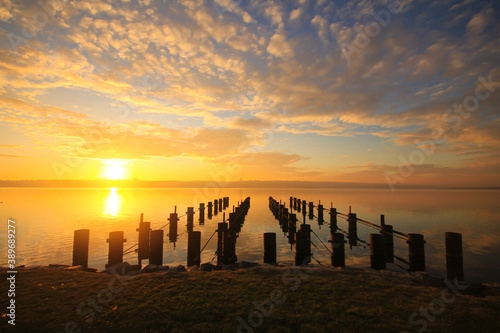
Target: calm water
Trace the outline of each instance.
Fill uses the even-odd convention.
[[[387,224],[392,224],[396,230],[406,233],[423,233],[427,242],[426,247],[427,271],[445,275],[444,232],[450,231],[463,233],[465,277],[467,281],[484,282],[500,281],[500,206],[498,202],[500,191],[485,190],[399,190],[393,193],[387,190],[343,189],[337,190],[311,189],[229,189],[213,190],[205,195],[203,189],[87,189],[43,188],[0,188],[0,217],[3,222],[0,236],[1,266],[6,266],[7,218],[16,220],[17,240],[17,264],[26,266],[47,265],[52,263],[71,264],[72,254],[73,231],[77,229],[90,229],[89,267],[103,269],[107,261],[108,247],[106,240],[110,231],[124,231],[127,239],[126,248],[136,243],[140,213],[144,213],[144,220],[151,222],[152,229],[158,229],[167,223],[168,214],[173,212],[176,205],[180,216],[184,214],[189,206],[198,207],[200,202],[206,202],[225,196],[230,196],[230,207],[248,196],[251,196],[251,206],[237,242],[237,253],[239,260],[262,262],[262,233],[267,232],[278,232],[278,262],[292,263],[294,257],[287,238],[279,229],[279,225],[268,208],[268,196],[285,201],[288,207],[290,195],[318,204],[319,199],[328,208],[332,201],[339,212],[347,213],[350,205],[359,218],[379,223],[381,213],[385,215]],[[186,221],[184,216],[179,222],[179,238],[176,244],[169,243],[165,231],[164,265],[186,264]],[[369,248],[359,246],[352,249],[346,248],[346,265],[353,267],[369,267]],[[195,230],[202,231],[202,247],[215,230],[222,217],[220,213],[202,225],[198,225],[198,214],[195,215]],[[313,234],[311,239],[317,244],[319,251],[313,247],[315,259],[326,265],[330,263],[329,254]],[[307,221],[326,245],[330,237],[328,225],[318,226],[317,221]],[[213,260],[216,245],[215,236],[202,254],[202,263]],[[403,240],[395,239],[395,255],[408,259],[407,245]],[[377,231],[360,224],[358,228],[358,237],[369,242],[369,234]],[[129,254],[123,259],[131,263],[137,263],[136,254]],[[339,218],[339,227],[347,231],[347,222]]]

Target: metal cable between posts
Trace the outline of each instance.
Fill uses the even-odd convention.
[[[217,232],[217,230],[214,231],[214,232],[206,243],[201,250],[197,256],[194,260],[196,263],[196,260],[200,257],[202,252],[203,252],[205,248],[209,243],[213,237]],[[212,260],[213,262],[213,259]]]

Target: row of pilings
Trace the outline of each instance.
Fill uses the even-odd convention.
[[[185,215],[179,216],[176,209],[169,216],[168,223],[157,230],[151,230],[151,222],[144,221],[144,215],[141,214],[138,230],[138,243],[124,251],[125,236],[123,231],[110,232],[107,240],[109,244],[108,259],[107,267],[123,263],[123,255],[136,251],[140,268],[143,260],[149,259],[149,264],[163,266],[164,228],[168,227],[168,241],[175,244],[178,237],[178,223],[181,218],[186,218],[186,231],[188,235],[187,256],[187,266],[195,265],[199,266],[201,261],[201,231],[194,231],[194,218],[195,212],[194,207],[188,207]],[[228,224],[226,221],[224,212],[223,222],[218,224],[218,228],[214,233],[218,233],[217,264],[235,263],[237,259],[235,248],[237,238],[250,207],[250,198],[248,197],[236,207],[233,206],[233,212],[229,214]],[[73,257],[73,266],[88,267],[88,260],[90,237],[90,229],[74,230]],[[211,219],[219,213],[229,207],[229,196],[206,203],[200,203],[199,210],[199,225],[203,225],[205,221],[205,208],[207,211],[207,218]]]
[[[269,207],[279,224],[282,231],[288,235],[288,240],[291,246],[295,245],[295,265],[302,265],[307,264],[312,256],[311,249],[311,226],[306,223],[306,214],[310,220],[317,219],[318,225],[328,223],[330,227],[331,259],[331,265],[335,267],[345,267],[345,245],[348,240],[349,246],[357,246],[358,242],[367,243],[358,238],[358,223],[377,229],[379,233],[370,233],[370,260],[371,268],[379,270],[385,269],[387,263],[394,263],[395,258],[409,265],[407,271],[425,271],[425,241],[423,235],[414,233],[407,234],[394,230],[392,225],[385,224],[385,216],[381,215],[380,225],[358,218],[356,214],[351,212],[350,207],[348,214],[339,213],[336,208],[325,209],[320,203],[316,206],[311,202],[292,197],[290,197],[289,210],[285,204],[269,196]],[[447,277],[453,279],[463,280],[462,234],[453,232],[445,232]],[[408,244],[408,260],[399,257],[394,255],[394,238],[400,238]],[[347,233],[338,227],[338,216],[346,219],[348,226]],[[272,248],[271,244],[272,236],[264,234],[264,246]],[[264,262],[271,262],[273,259],[272,254],[276,252],[271,249],[269,258],[264,250]],[[303,223],[299,224],[297,217],[294,211],[303,215]],[[325,221],[324,216],[325,211],[329,214],[329,223]],[[347,236],[346,242],[343,234]]]

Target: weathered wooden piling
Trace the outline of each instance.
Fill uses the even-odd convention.
[[[202,225],[204,224],[205,212],[205,205],[204,203],[200,203],[199,208],[199,224]]]
[[[87,229],[74,230],[73,256],[73,261],[72,265],[75,266],[81,265],[83,267],[88,268],[88,263],[89,241],[89,236],[91,230]]]
[[[425,271],[425,251],[424,246],[425,242],[422,234],[408,233],[408,239],[407,243],[409,244],[409,271]]]
[[[149,263],[153,265],[159,265],[159,266],[163,265],[163,246],[164,230],[159,229],[161,230],[152,230],[151,233],[150,250],[150,254]]]
[[[223,262],[226,266],[227,265],[233,264],[237,262],[236,249],[236,232],[233,230],[227,230],[225,234],[223,239],[224,243],[223,246]]]
[[[276,264],[277,251],[276,250],[276,233],[264,233],[264,263],[272,264]]]
[[[323,209],[323,205],[319,204],[317,208],[318,210],[318,223],[319,225],[323,225],[324,221],[323,215],[324,213]]]
[[[345,267],[345,246],[344,235],[341,233],[334,233],[330,235],[332,236],[330,241],[332,244],[331,265],[335,267]]]
[[[299,231],[295,233],[295,265],[298,266],[307,265],[311,260],[310,234],[311,230],[310,225],[306,224],[302,224]]]
[[[214,200],[214,215],[218,215],[218,209],[219,211],[218,206],[218,200]]]
[[[169,241],[175,243],[177,239],[178,233],[177,235],[178,227],[178,217],[177,213],[171,213],[169,219],[168,219],[170,223],[169,224]]]
[[[338,229],[337,222],[337,212],[336,208],[331,208],[330,211],[330,228],[331,234],[334,234],[337,230]]]
[[[297,199],[297,211],[300,212],[301,212],[301,208],[302,204],[301,199]]]
[[[222,211],[224,209],[223,204],[222,200],[223,202],[223,200],[221,197],[219,200],[219,211]]]
[[[358,240],[357,231],[357,217],[355,213],[353,213],[349,212],[347,222],[348,220],[348,237],[350,246],[357,246],[357,238]]]
[[[377,270],[386,269],[385,247],[384,236],[380,234],[370,234],[370,254],[371,268]]]
[[[446,259],[447,279],[452,281],[456,279],[459,281],[464,281],[463,261],[462,238],[462,234],[453,232],[446,232],[445,235],[446,255]]]
[[[188,245],[187,262],[187,266],[189,267],[194,265],[199,266],[200,266],[201,260],[201,256],[200,252],[201,248],[201,231],[192,231],[188,232]]]
[[[291,214],[289,215],[288,232],[289,244],[294,244],[295,240],[295,235],[297,228],[297,219],[296,214]]]
[[[208,202],[208,211],[207,215],[208,219],[211,219],[212,217],[212,212],[213,204],[212,202]]]
[[[314,217],[314,204],[313,202],[309,202],[309,219],[313,219]]]
[[[124,231],[116,231],[114,232],[110,232],[109,237],[107,240],[109,244],[108,263],[105,267],[110,267],[114,265],[119,264],[123,262],[123,244],[127,241],[124,238]]]
[[[217,265],[222,265],[223,263],[223,253],[224,237],[227,232],[228,228],[228,227],[227,223],[223,222],[222,223],[218,223],[218,227],[217,232],[218,236],[217,249]]]
[[[188,207],[186,214],[187,216],[187,230],[188,232],[193,231],[194,215],[194,207]]]
[[[302,202],[302,212],[304,220],[303,224],[304,222],[305,224],[305,217],[307,213],[307,203],[304,199]]]
[[[382,229],[380,232],[383,237],[384,237],[385,251],[385,257],[386,263],[393,263],[394,261],[394,245],[393,226],[391,225],[386,225],[385,223],[381,225]]]
[[[139,227],[139,228],[135,230],[138,231],[139,235],[138,236],[138,257],[139,261],[150,258],[149,257],[150,241],[150,233],[151,229],[150,226],[150,222],[140,222]]]
[[[297,198],[293,198],[293,209],[296,210],[297,210]]]
[[[282,224],[281,224],[283,232],[286,233],[288,232],[289,220],[289,212],[287,208],[285,208],[283,209],[282,218]]]

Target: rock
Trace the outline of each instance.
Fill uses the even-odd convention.
[[[214,270],[215,268],[215,266],[213,264],[209,263],[202,263],[200,267],[200,271],[205,271],[210,272]]]
[[[161,266],[150,264],[149,264],[146,266],[141,270],[140,269],[140,273],[150,273],[157,272],[161,270]]]
[[[67,270],[77,270],[81,271],[90,272],[94,273],[97,272],[97,269],[93,268],[86,268],[80,265],[76,265],[78,266],[71,266],[64,269]]]
[[[182,265],[180,265],[176,267],[176,271],[178,272],[182,272],[186,271],[185,267]]]
[[[47,267],[52,268],[66,268],[70,267],[69,265],[55,264],[49,264],[49,266]]]
[[[106,268],[102,273],[111,274],[117,274],[124,275],[131,271],[136,270],[133,268],[137,268],[137,266],[128,264],[128,262],[124,262],[124,263],[117,264]]]
[[[253,262],[242,261],[238,263],[238,267],[241,268],[249,268],[258,266],[260,264]]]

